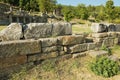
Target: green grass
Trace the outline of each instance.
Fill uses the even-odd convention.
[[[118,56],[119,58],[120,56],[120,45],[115,45],[112,49],[112,53]]]
[[[0,24],[0,31],[4,29],[6,26],[1,26]]]
[[[90,28],[90,26],[86,25],[73,25],[72,28],[73,33],[91,33],[92,32]]]

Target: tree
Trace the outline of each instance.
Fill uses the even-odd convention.
[[[106,7],[105,5],[106,9],[106,13],[107,17],[109,20],[110,21],[111,21],[115,18],[114,15],[114,2],[112,0],[108,0],[106,3]]]
[[[56,1],[57,0],[38,0],[40,10],[42,13],[46,13],[51,12],[55,9]]]
[[[77,17],[82,19],[87,20],[89,16],[88,11],[85,5],[83,4],[79,4],[77,7],[77,12],[76,10],[77,14]]]
[[[63,6],[62,12],[64,16],[64,19],[68,22],[73,18],[75,17],[75,10],[73,6]]]

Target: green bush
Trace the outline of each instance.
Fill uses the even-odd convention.
[[[106,45],[102,45],[101,50],[104,50],[108,52],[108,55],[112,55],[112,52],[110,48],[105,46]]]
[[[97,75],[99,75],[105,77],[111,77],[118,74],[120,69],[118,63],[109,59],[106,57],[103,57],[96,59],[96,61],[90,64],[90,69]]]

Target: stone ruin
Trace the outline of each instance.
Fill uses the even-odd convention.
[[[63,23],[31,23],[24,25],[20,23],[12,23],[5,29],[0,32],[1,41],[0,44],[0,61],[2,61],[0,64],[0,79],[2,79],[5,75],[10,73],[14,71],[15,70],[17,70],[24,66],[30,67],[32,66],[33,67],[38,64],[42,61],[47,59],[56,58],[65,58],[67,59],[76,57],[78,55],[85,55],[87,54],[86,51],[95,50],[96,50],[100,49],[102,45],[104,45],[108,47],[111,47],[115,45],[120,43],[120,32],[118,29],[120,26],[116,24],[114,29],[112,25],[112,27],[104,24],[93,24],[92,28],[93,32],[92,34],[88,36],[83,34],[79,35],[72,35],[72,27],[70,23],[66,23],[62,22]],[[102,55],[104,52],[103,50]]]
[[[71,35],[72,33],[72,27],[70,23],[31,23],[24,25],[26,24],[18,23],[11,23],[10,25],[0,32],[0,40],[3,41],[19,40],[24,39],[34,39],[45,38],[58,36]]]
[[[10,6],[9,4],[1,3],[0,1],[0,25],[4,25],[9,24],[14,22],[23,23],[32,23],[30,22],[39,23],[46,23],[47,21],[47,16],[45,15],[40,16],[38,15],[33,15],[29,14],[29,12],[19,9],[21,8]]]

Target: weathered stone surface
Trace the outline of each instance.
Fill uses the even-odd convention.
[[[108,34],[106,33],[94,33],[93,32],[92,37],[97,38],[103,38],[108,36]]]
[[[56,51],[58,50],[57,47],[58,46],[51,46],[53,47],[48,47],[42,48],[42,51],[43,53]]]
[[[104,50],[96,51],[93,50],[89,51],[88,55],[94,58],[100,57],[103,56],[108,55],[108,52],[106,51],[102,51]]]
[[[64,45],[71,45],[83,43],[85,38],[84,37],[83,35],[73,35],[69,36],[64,36],[58,37],[59,44]]]
[[[117,34],[118,41],[120,44],[120,32],[116,32]]]
[[[116,38],[118,36],[116,32],[109,32],[107,33],[109,38],[110,37]]]
[[[44,53],[43,52],[40,56],[40,59],[45,59],[54,58],[58,56],[59,55],[58,51],[54,51],[56,52]]]
[[[40,41],[34,40],[19,40],[15,41],[3,42],[0,42],[0,57],[10,57],[16,55],[20,55],[18,54],[22,55],[29,54],[37,53],[41,52],[41,46],[39,42]]]
[[[119,61],[120,60],[119,57],[115,56],[117,55],[112,55],[107,57],[110,58],[108,59],[115,61]]]
[[[114,44],[114,38],[105,38],[103,41],[102,45],[104,45],[108,47],[115,45]]]
[[[24,31],[24,35],[25,39],[29,39],[33,38],[37,39],[40,38],[44,38],[54,36],[70,35],[72,34],[72,27],[70,23],[29,23],[31,24],[27,24],[27,26],[25,30]]]
[[[45,38],[41,39],[38,39],[41,41],[42,47],[45,47],[56,46],[58,41],[57,38]]]
[[[119,42],[119,39],[117,38],[114,39],[114,43],[116,46]]]
[[[108,27],[108,32],[115,32],[116,30],[116,26],[113,24],[109,24]]]
[[[88,45],[87,50],[94,50],[96,47],[96,43],[87,43]]]
[[[58,54],[59,52],[59,56],[66,54],[65,53],[65,51],[59,51]]]
[[[116,25],[116,32],[120,32],[120,24],[116,24],[115,27]]]
[[[85,51],[87,50],[87,46],[89,46],[85,43],[83,44],[81,44],[75,45],[69,48],[70,49],[70,53],[75,53]]]
[[[105,39],[103,38],[93,38],[94,43],[98,43],[103,41]]]
[[[70,23],[66,23],[60,22],[58,23],[54,23],[53,25],[52,36],[58,36],[67,35],[71,35],[72,33],[72,25]]]
[[[37,54],[27,55],[27,62],[32,62],[41,60],[40,59],[40,57],[41,53],[35,53]]]
[[[25,55],[19,56],[21,55],[12,57],[4,58],[0,58],[0,69],[6,68],[17,65],[24,64],[27,62],[27,56]]]
[[[22,25],[23,24],[17,23],[11,23],[10,25],[1,31],[0,32],[0,36],[2,41],[6,41],[15,40],[21,40],[19,39],[23,38]]]
[[[46,23],[31,23],[26,26],[28,26],[24,32],[24,35],[25,39],[29,39],[33,38],[38,39],[39,38],[50,37],[52,34],[52,24]]]
[[[97,33],[106,32],[107,30],[107,26],[103,24],[97,23],[92,23],[91,28],[92,31]]]
[[[59,57],[58,56],[58,61],[62,61],[67,60],[71,58],[72,58],[72,54],[65,54],[67,55],[63,55]]]
[[[76,53],[72,55],[72,58],[76,58],[86,56],[86,52],[81,52],[83,53]]]

